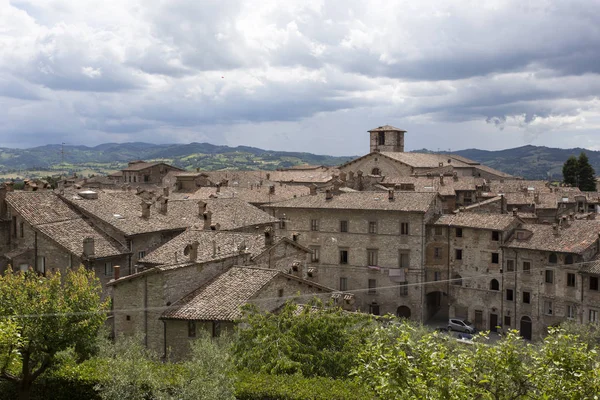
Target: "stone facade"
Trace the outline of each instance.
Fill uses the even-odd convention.
[[[164,177],[171,171],[183,171],[182,169],[163,163],[149,163],[142,161],[133,161],[129,163],[128,167],[122,170],[122,182],[129,184],[141,183],[148,184],[161,184]]]

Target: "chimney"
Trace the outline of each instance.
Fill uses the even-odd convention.
[[[300,235],[299,233],[294,233],[292,236],[292,240],[295,242],[297,242]]]
[[[90,237],[88,237],[83,239],[83,255],[85,258],[89,258],[95,255],[95,243],[94,238]]]
[[[189,261],[192,262],[197,261],[199,241],[195,241],[192,243],[187,245],[185,249],[184,250],[184,254],[185,254],[189,256]]]
[[[575,216],[573,212],[569,213],[569,218],[572,222],[573,221],[575,220]]]
[[[388,192],[388,200],[390,201],[394,201],[394,191],[393,189],[389,189]]]
[[[211,224],[210,229],[211,230],[216,231],[220,230],[220,224],[218,223],[214,224]]]
[[[440,174],[440,184],[443,185],[444,185],[444,175],[442,174]]]
[[[204,225],[203,229],[206,230],[211,230],[212,216],[212,212],[210,211],[205,211],[203,214],[204,221]]]
[[[343,182],[345,182],[347,179],[347,174],[344,172],[340,172],[339,177],[339,179]]]
[[[266,175],[266,179],[269,180],[270,180],[270,173],[267,173]]]
[[[164,187],[163,190],[163,195],[164,197],[168,197],[169,195],[169,187]]]
[[[160,211],[161,213],[166,215],[168,210],[168,205],[167,207],[168,201],[168,199],[166,198],[162,198],[160,201]]]
[[[197,202],[198,208],[198,216],[203,216],[204,212],[205,213],[207,205],[206,203],[200,200],[200,201]]]
[[[348,180],[352,181],[353,179],[354,181],[354,173],[353,171],[349,171],[348,174]]]
[[[216,257],[217,253],[217,247],[216,240],[212,240],[212,249],[213,257]]]
[[[275,193],[275,187],[276,186],[273,185],[269,186],[269,193],[270,195],[274,195]]]
[[[142,200],[141,205],[142,215],[141,213],[142,218],[146,218],[146,219],[150,217],[150,210],[151,204],[147,203],[146,201]]]
[[[336,180],[333,181],[333,194],[338,195],[340,194],[340,191],[341,183],[336,177]]]
[[[458,175],[456,171],[454,171],[453,174],[453,179],[454,181],[458,181],[459,180]]]
[[[131,190],[131,185],[127,185],[126,187],[126,191],[130,192]]]
[[[113,268],[114,278],[114,280],[118,280],[120,277],[120,267],[119,265],[115,265]]]
[[[273,245],[273,235],[272,228],[269,227],[265,229],[264,234],[265,243],[265,247],[268,247]]]
[[[518,210],[517,208],[513,208],[512,213],[513,211],[513,216],[517,217],[516,216],[518,215]]]
[[[216,193],[220,193],[220,189],[221,185],[219,182],[216,186]]]
[[[142,190],[140,186],[137,186],[136,189],[136,194],[138,195],[142,193]]]
[[[8,192],[12,192],[14,189],[13,184],[14,186],[14,182],[12,181],[7,181],[9,182],[5,182],[6,190]]]
[[[540,199],[539,194],[540,193],[536,192],[534,194],[534,201],[537,205],[538,204],[540,203]]]
[[[310,190],[310,195],[316,195],[317,193],[317,186],[315,184],[311,184],[309,188]]]
[[[333,194],[330,189],[327,189],[325,195],[326,196],[325,199],[327,200],[331,200],[333,198]]]
[[[567,216],[565,215],[561,217],[562,221],[561,227],[568,228],[569,226],[569,220]]]
[[[199,172],[200,170],[200,169],[198,166],[196,169],[196,172]]]
[[[302,278],[303,276],[303,269],[301,263],[297,261],[294,261],[291,266],[291,269],[290,274],[294,276]]]
[[[559,224],[555,223],[552,225],[553,229],[553,233],[555,236],[559,236],[560,235]]]
[[[439,162],[438,166],[439,164],[439,167],[443,167],[443,162]]]

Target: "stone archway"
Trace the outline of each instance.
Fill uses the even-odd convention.
[[[426,297],[426,305],[427,309],[426,320],[429,321],[444,321],[445,324],[449,316],[449,310],[448,297],[447,293],[440,291],[435,291],[427,294]]]
[[[411,315],[411,311],[409,307],[405,306],[400,306],[397,308],[396,315],[399,318],[404,318],[409,319]]]

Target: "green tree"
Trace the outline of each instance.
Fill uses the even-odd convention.
[[[570,156],[564,164],[562,169],[563,177],[563,183],[564,183],[573,187],[577,187],[578,183],[578,162],[576,156]]]
[[[344,312],[340,309],[325,308],[320,305],[306,306],[299,310],[294,303],[287,303],[279,314],[261,313],[254,307],[247,307],[243,327],[238,329],[238,334],[233,346],[233,352],[237,366],[248,371],[275,374],[300,374],[307,377],[320,376],[336,378],[346,377],[355,363],[359,351],[375,328],[372,317],[362,314]]]
[[[596,191],[595,172],[593,168],[590,164],[587,155],[582,151],[577,161],[577,166],[578,186],[580,190],[585,191]]]
[[[54,365],[57,353],[72,347],[80,358],[86,357],[92,350],[100,329],[106,319],[107,304],[100,301],[101,286],[93,271],[88,271],[81,267],[75,270],[69,270],[63,278],[58,272],[45,277],[39,276],[33,271],[13,273],[11,267],[0,278],[0,317],[3,322],[3,330],[9,329],[9,345],[0,346],[3,353],[1,357],[0,378],[17,384],[20,399],[29,399],[32,383],[42,374]],[[16,325],[17,336],[12,332],[6,321],[11,321]]]

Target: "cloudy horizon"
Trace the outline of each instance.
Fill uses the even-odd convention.
[[[30,147],[53,143],[90,146],[110,142],[186,143],[197,142],[336,155],[364,154],[368,148],[368,130],[387,123],[406,130],[406,149],[455,150],[470,148],[497,150],[530,144],[566,148],[581,147],[600,151],[600,3],[585,1],[370,1],[346,0],[290,2],[225,0],[217,1],[108,0],[101,2],[76,0],[0,0],[0,147]]]

